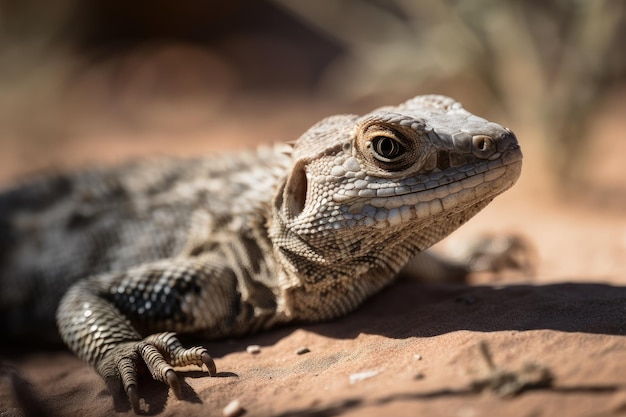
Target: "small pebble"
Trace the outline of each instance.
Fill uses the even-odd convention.
[[[382,371],[379,370],[368,370],[370,371],[365,371],[353,374],[352,373],[349,377],[350,384],[353,384],[360,381],[371,378],[377,375]]]
[[[250,354],[259,354],[261,351],[261,349],[259,345],[249,345],[246,349],[246,351]]]
[[[414,354],[413,357],[414,360],[418,361],[422,359],[422,356],[419,354]]]
[[[246,413],[246,411],[241,405],[239,400],[233,400],[226,406],[224,408],[222,412],[223,416],[228,417],[237,417],[242,415]]]
[[[306,347],[302,347],[298,349],[297,348],[296,353],[298,355],[302,355],[310,352],[310,349]]]

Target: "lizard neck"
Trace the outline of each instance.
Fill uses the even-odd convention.
[[[274,251],[276,262],[280,267],[279,286],[282,290],[277,313],[284,315],[286,319],[302,321],[320,321],[335,318],[350,312],[363,303],[367,298],[392,282],[398,272],[410,258],[420,250],[412,239],[391,239],[381,242],[378,248],[368,253],[350,254],[338,248],[332,259],[328,259],[313,247],[287,230],[283,230],[281,239],[274,233]],[[290,243],[282,244],[275,242]]]
[[[490,200],[484,200],[455,213],[451,213],[430,219],[429,224],[388,230],[387,238],[375,237],[378,243],[365,252],[353,254],[337,249],[343,256],[329,260],[321,256],[310,256],[317,251],[311,246],[284,228],[282,238],[274,240],[274,251],[276,260],[282,275],[279,279],[279,287],[283,290],[278,311],[293,320],[308,321],[319,321],[335,318],[354,310],[369,297],[391,283],[402,267],[413,257],[450,233],[487,205]],[[375,238],[358,233],[365,240],[371,241]],[[276,242],[291,242],[285,245]]]

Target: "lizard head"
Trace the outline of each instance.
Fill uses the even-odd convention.
[[[352,115],[335,116],[322,120],[294,143],[292,168],[274,198],[270,235],[274,243],[305,280],[316,280],[310,266],[348,268],[352,265],[382,265],[393,274],[411,257],[443,238],[483,208],[496,196],[512,186],[520,175],[522,155],[515,136],[510,130],[469,113],[458,102],[444,96],[419,96],[398,106],[381,108],[361,117]]]

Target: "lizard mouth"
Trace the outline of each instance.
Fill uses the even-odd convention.
[[[405,221],[428,218],[442,213],[461,210],[469,204],[474,204],[478,201],[491,199],[503,192],[514,184],[521,173],[522,155],[519,146],[515,145],[491,160],[487,159],[476,159],[469,163],[459,166],[448,165],[458,157],[451,152],[445,158],[441,151],[436,154],[437,162],[435,166],[418,174],[393,183],[387,181],[378,183],[372,182],[368,188],[360,190],[352,204],[348,203],[346,213],[349,223],[372,225],[383,227],[399,224]],[[345,199],[346,195],[340,195],[339,199]]]

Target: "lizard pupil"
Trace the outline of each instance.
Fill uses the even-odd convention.
[[[372,140],[372,144],[377,157],[384,161],[390,161],[395,159],[402,155],[405,151],[404,146],[396,140],[392,138],[385,136],[377,136]]]

